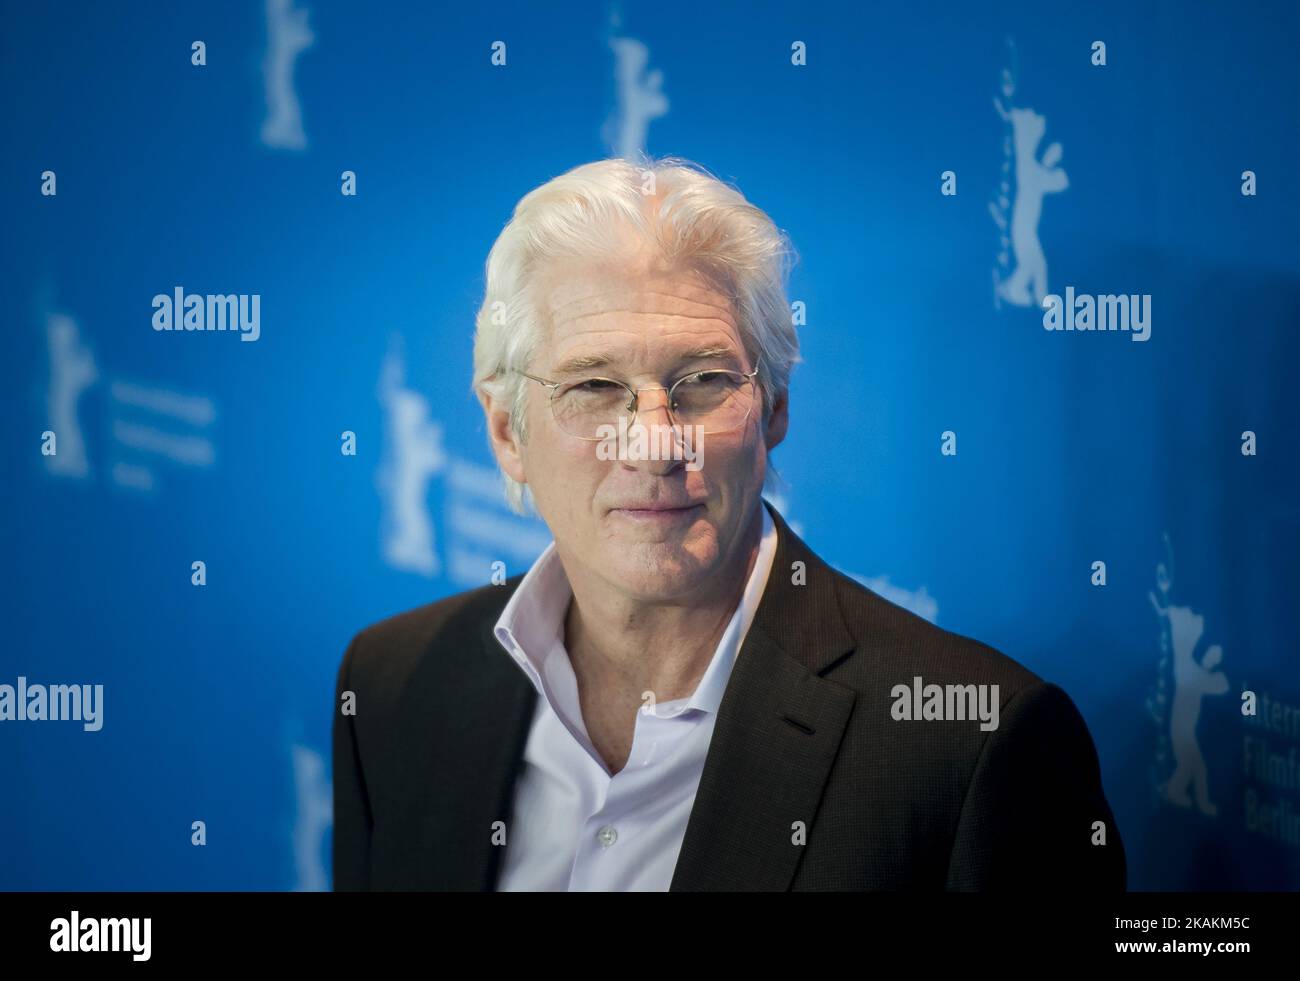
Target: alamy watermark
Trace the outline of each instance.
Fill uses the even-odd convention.
[[[628,425],[626,417],[619,417],[618,425],[604,424],[597,427],[598,442],[596,448],[597,458],[603,460],[686,460],[686,470],[697,471],[703,467],[704,441],[704,429],[703,425],[689,426],[655,424],[648,426],[638,423]]]
[[[69,916],[56,918],[51,921],[50,949],[54,952],[130,952],[134,961],[148,961],[151,956],[151,917],[109,918],[81,917],[78,910],[72,910]]]
[[[1076,294],[1073,286],[1067,286],[1064,298],[1056,294],[1046,294],[1041,302],[1044,308],[1043,325],[1046,331],[1130,331],[1130,339],[1135,342],[1149,341],[1152,325],[1151,294],[1111,295]]]
[[[910,687],[903,682],[892,687],[891,696],[894,700],[891,710],[891,717],[897,721],[980,721],[980,729],[984,731],[997,730],[999,723],[999,685],[972,684],[962,685],[923,684],[923,678],[915,676]]]
[[[155,331],[240,331],[242,341],[256,341],[260,336],[260,294],[242,294],[214,295],[186,294],[183,287],[177,285],[171,294],[158,294],[153,297],[152,304],[154,311],[152,326]]]
[[[26,676],[18,676],[17,685],[0,684],[0,721],[82,721],[84,731],[99,731],[103,723],[103,685],[28,685]]]

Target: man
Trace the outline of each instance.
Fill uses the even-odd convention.
[[[737,192],[683,161],[668,159],[640,168],[618,159],[581,166],[526,195],[491,251],[476,336],[474,386],[512,507],[531,501],[555,539],[528,572],[374,624],[355,637],[340,666],[336,704],[354,704],[334,720],[335,889],[499,890],[1123,889],[1126,862],[1086,724],[1066,694],[986,645],[941,630],[881,598],[823,563],[761,497],[771,452],[787,435],[789,373],[799,353],[784,291],[789,250],[772,221]],[[609,438],[630,426],[653,436],[640,447]]]

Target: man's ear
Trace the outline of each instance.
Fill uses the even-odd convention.
[[[522,448],[510,424],[510,413],[506,403],[496,398],[483,387],[476,392],[484,410],[488,434],[494,455],[502,471],[518,483],[527,483],[522,457]]]
[[[766,424],[765,440],[767,449],[769,452],[777,447],[785,438],[788,427],[788,391],[783,391],[775,399]]]

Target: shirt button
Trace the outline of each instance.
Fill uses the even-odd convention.
[[[597,838],[603,847],[608,848],[617,840],[617,832],[615,828],[609,824],[598,830]]]

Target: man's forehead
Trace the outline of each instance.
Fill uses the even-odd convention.
[[[734,326],[734,311],[730,300],[697,271],[610,265],[568,260],[552,265],[540,279],[539,297],[552,326],[608,314],[629,313],[657,314],[716,320]]]

